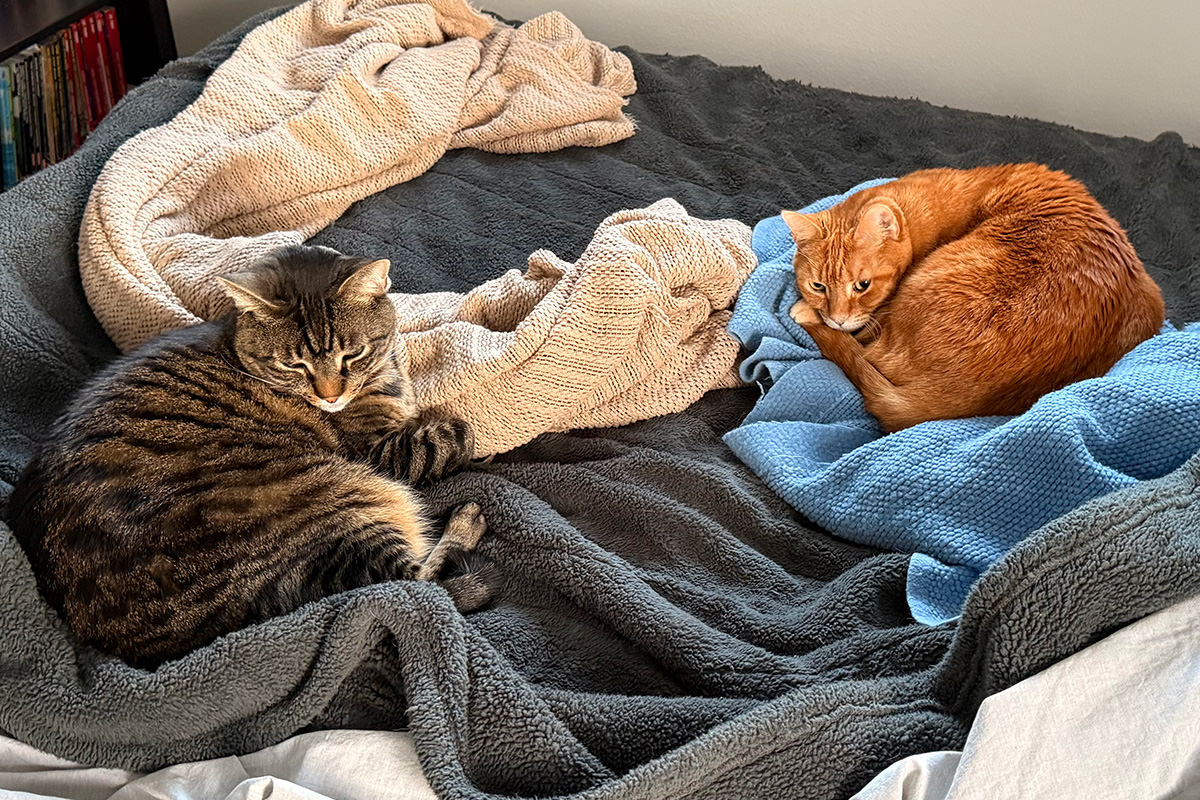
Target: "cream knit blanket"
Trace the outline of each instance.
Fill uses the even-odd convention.
[[[449,149],[471,147],[499,153],[544,152],[575,145],[600,146],[633,135],[633,122],[623,114],[624,98],[636,89],[629,59],[587,39],[564,15],[550,12],[515,29],[479,14],[463,0],[311,0],[256,28],[211,76],[199,98],[167,124],[141,133],[122,145],[105,166],[87,203],[80,232],[79,253],[83,287],[100,322],[119,347],[127,351],[164,331],[216,316],[228,307],[213,275],[237,271],[270,249],[302,241],[338,218],[354,201],[422,174]]]
[[[624,424],[684,409],[711,388],[739,386],[734,366],[740,345],[725,331],[738,290],[758,262],[750,246],[750,228],[735,220],[707,221],[693,218],[673,199],[663,199],[645,209],[620,211],[603,220],[578,262],[570,265],[544,249],[530,255],[526,274],[514,270],[465,294],[443,293],[392,296],[401,318],[411,374],[421,407],[441,407],[472,422],[480,455],[506,451],[544,432]]]
[[[86,206],[80,236],[80,270],[86,294],[100,322],[121,349],[131,350],[162,332],[219,316],[231,309],[214,276],[238,271],[271,249],[302,241],[338,218],[354,201],[425,172],[448,149],[467,146],[502,153],[546,151],[573,145],[600,146],[632,135],[633,123],[621,110],[635,87],[629,59],[587,39],[561,13],[546,14],[515,29],[483,17],[461,0],[312,0],[255,29],[209,80],[200,98],[168,124],[141,133],[119,148],[102,172]],[[513,271],[466,294],[392,295],[401,317],[402,339],[421,407],[442,407],[472,422],[480,455],[506,451],[546,431],[623,424],[683,409],[710,388],[735,385],[736,342],[724,331],[736,293],[755,264],[748,227],[738,222],[694,220],[672,199],[646,209],[620,212],[605,220],[577,264],[567,264],[543,249],[530,256],[527,274]]]

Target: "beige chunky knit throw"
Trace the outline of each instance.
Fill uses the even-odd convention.
[[[543,152],[574,145],[599,146],[631,136],[634,124],[623,112],[624,98],[636,89],[629,59],[587,39],[563,14],[550,13],[513,28],[490,19],[459,0],[311,0],[253,30],[211,77],[197,100],[167,124],[141,133],[121,146],[102,171],[84,212],[79,247],[81,278],[90,303],[102,325],[120,348],[129,350],[162,332],[213,317],[228,307],[213,275],[234,272],[278,245],[300,242],[338,218],[355,201],[423,173],[449,149],[469,147],[500,153]]]
[[[545,249],[531,254],[525,274],[514,270],[463,295],[455,293],[394,295],[416,392],[422,407],[441,407],[472,422],[480,455],[506,451],[544,432],[624,424],[684,409],[711,388],[737,386],[734,364],[739,345],[725,330],[738,290],[757,262],[750,245],[750,228],[735,220],[707,221],[693,218],[673,199],[663,199],[645,209],[619,211],[603,221],[576,264],[566,263]]]

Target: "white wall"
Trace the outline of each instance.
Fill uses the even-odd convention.
[[[179,55],[192,54],[218,36],[259,11],[289,4],[290,0],[166,0]]]
[[[591,37],[611,45],[628,44],[646,52],[699,53],[723,64],[761,64],[772,76],[876,95],[912,97],[961,108],[1040,118],[1107,133],[1151,138],[1164,130],[1176,130],[1191,144],[1200,145],[1200,3],[1195,0],[915,0],[887,3],[864,0],[549,0],[477,0],[477,4],[511,18],[526,19],[553,8],[565,12]],[[252,12],[277,4],[268,0],[167,0],[181,53],[190,52]]]

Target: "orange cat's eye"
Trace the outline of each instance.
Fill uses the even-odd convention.
[[[860,293],[866,291],[869,287],[872,282],[868,279],[856,282],[853,286],[854,290]]]
[[[810,287],[815,291],[823,293],[825,292],[826,288],[824,284],[817,282],[810,282]]]

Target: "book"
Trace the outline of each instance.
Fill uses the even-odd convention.
[[[77,138],[77,119],[72,78],[70,66],[69,37],[65,31],[58,31],[58,68],[61,84],[61,93],[64,111],[64,142],[66,155],[72,154],[81,142]]]
[[[76,118],[74,104],[74,95],[69,67],[69,39],[63,31],[57,31],[56,36],[56,78],[59,82],[59,91],[62,108],[62,136],[64,157],[74,152],[79,143],[76,139]]]
[[[112,83],[114,102],[124,96],[127,90],[127,86],[123,61],[123,52],[120,40],[116,11],[113,7],[105,7],[102,11],[104,16],[106,37],[108,44],[108,62],[110,69],[110,79]]]
[[[21,100],[18,70],[18,58],[12,58],[5,62],[5,66],[9,69],[10,103],[12,118],[12,127],[11,131],[14,146],[16,166],[16,175],[18,182],[24,175],[24,146],[22,140],[23,123],[21,111]]]
[[[103,42],[103,33],[100,26],[101,14],[94,13],[85,18],[91,43],[92,61],[92,75],[97,93],[100,100],[101,118],[106,115],[113,105],[112,88],[105,56],[105,48]]]
[[[99,105],[99,98],[93,85],[91,56],[90,51],[90,42],[84,20],[80,20],[72,25],[73,36],[77,43],[77,57],[80,63],[80,70],[83,81],[83,86],[88,113],[88,120],[89,132],[97,126],[102,115]]]
[[[33,156],[32,171],[38,171],[47,165],[48,144],[45,122],[46,118],[41,47],[33,44],[30,48],[30,57],[26,64],[26,74],[32,107],[30,118]]]
[[[68,86],[71,98],[72,120],[72,136],[75,148],[79,147],[88,133],[85,95],[82,87],[81,72],[78,67],[77,54],[75,48],[75,41],[73,31],[69,28],[63,31],[66,56],[66,67],[68,78]]]
[[[36,109],[29,80],[29,68],[31,60],[31,55],[27,54],[18,62],[18,79],[22,100],[21,105],[23,122],[21,134],[23,144],[24,160],[21,172],[21,177],[25,177],[35,172],[36,155],[34,117]]]
[[[13,129],[13,135],[17,153],[17,160],[18,180],[28,175],[29,167],[28,141],[26,132],[27,122],[24,117],[29,113],[24,110],[28,103],[22,77],[21,57],[17,56],[8,62],[12,87],[12,105],[14,122]]]
[[[10,78],[11,69],[7,63],[0,65],[0,188],[7,189],[16,185],[17,180],[16,150],[13,135],[12,100]]]
[[[53,72],[53,58],[52,43],[48,41],[40,45],[39,56],[39,72],[43,102],[45,126],[45,165],[56,163],[59,143],[59,137],[57,108]]]
[[[49,41],[49,68],[54,116],[55,154],[54,162],[61,160],[73,149],[70,145],[68,139],[69,119],[65,99],[65,87],[62,71],[62,53],[61,40],[57,35]]]

